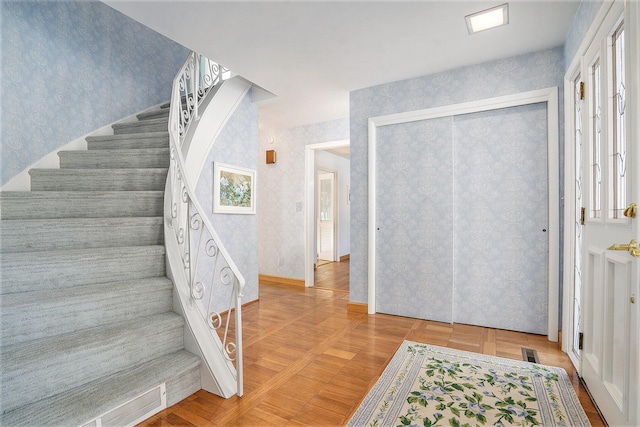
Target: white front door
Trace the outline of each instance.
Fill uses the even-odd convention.
[[[640,241],[639,216],[633,216],[632,202],[640,203],[640,176],[638,172],[638,106],[638,69],[629,65],[629,46],[637,46],[637,39],[630,43],[629,14],[624,14],[624,5],[621,0],[613,5],[604,19],[599,32],[583,58],[582,73],[585,92],[584,99],[582,161],[582,197],[586,223],[582,229],[582,302],[581,306],[583,339],[581,366],[584,381],[608,424],[613,426],[638,425],[640,419],[638,415],[640,374],[638,312],[640,305],[640,249],[634,249],[634,242]]]
[[[318,247],[318,260],[336,261],[335,256],[335,188],[335,172],[322,172],[318,174],[318,211],[317,215],[318,227],[317,237]]]

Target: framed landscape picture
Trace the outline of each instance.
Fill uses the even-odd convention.
[[[213,203],[213,213],[220,213],[245,214],[255,214],[255,203],[256,199],[255,190],[256,172],[253,170],[222,163],[214,162]]]

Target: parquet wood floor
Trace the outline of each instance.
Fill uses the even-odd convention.
[[[245,393],[243,397],[221,398],[202,390],[144,422],[142,426],[339,426],[345,424],[379,376],[404,339],[521,360],[523,346],[536,349],[542,364],[560,366],[566,370],[593,426],[604,425],[579,380],[567,356],[562,353],[558,344],[550,342],[543,336],[458,324],[450,324],[379,314],[370,315],[347,313],[348,293],[316,288],[303,288],[274,284],[260,284],[260,301],[245,306],[243,313],[245,364]]]
[[[346,259],[345,261],[324,263],[318,266],[314,272],[314,286],[317,288],[323,288],[349,292],[349,277],[350,261]]]

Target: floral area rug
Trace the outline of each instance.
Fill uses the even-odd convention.
[[[426,427],[437,426],[590,426],[589,421],[577,398],[567,374],[564,369],[406,341],[400,347],[381,376],[348,423],[352,427],[375,426],[391,426],[395,427],[412,426]]]

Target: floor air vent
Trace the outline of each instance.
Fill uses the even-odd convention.
[[[159,412],[166,408],[166,389],[165,382],[157,387],[146,392],[118,407],[83,425],[82,427],[131,426],[133,426]]]
[[[528,362],[535,363],[539,363],[538,355],[536,349],[522,348],[521,351],[522,349],[523,360]]]

